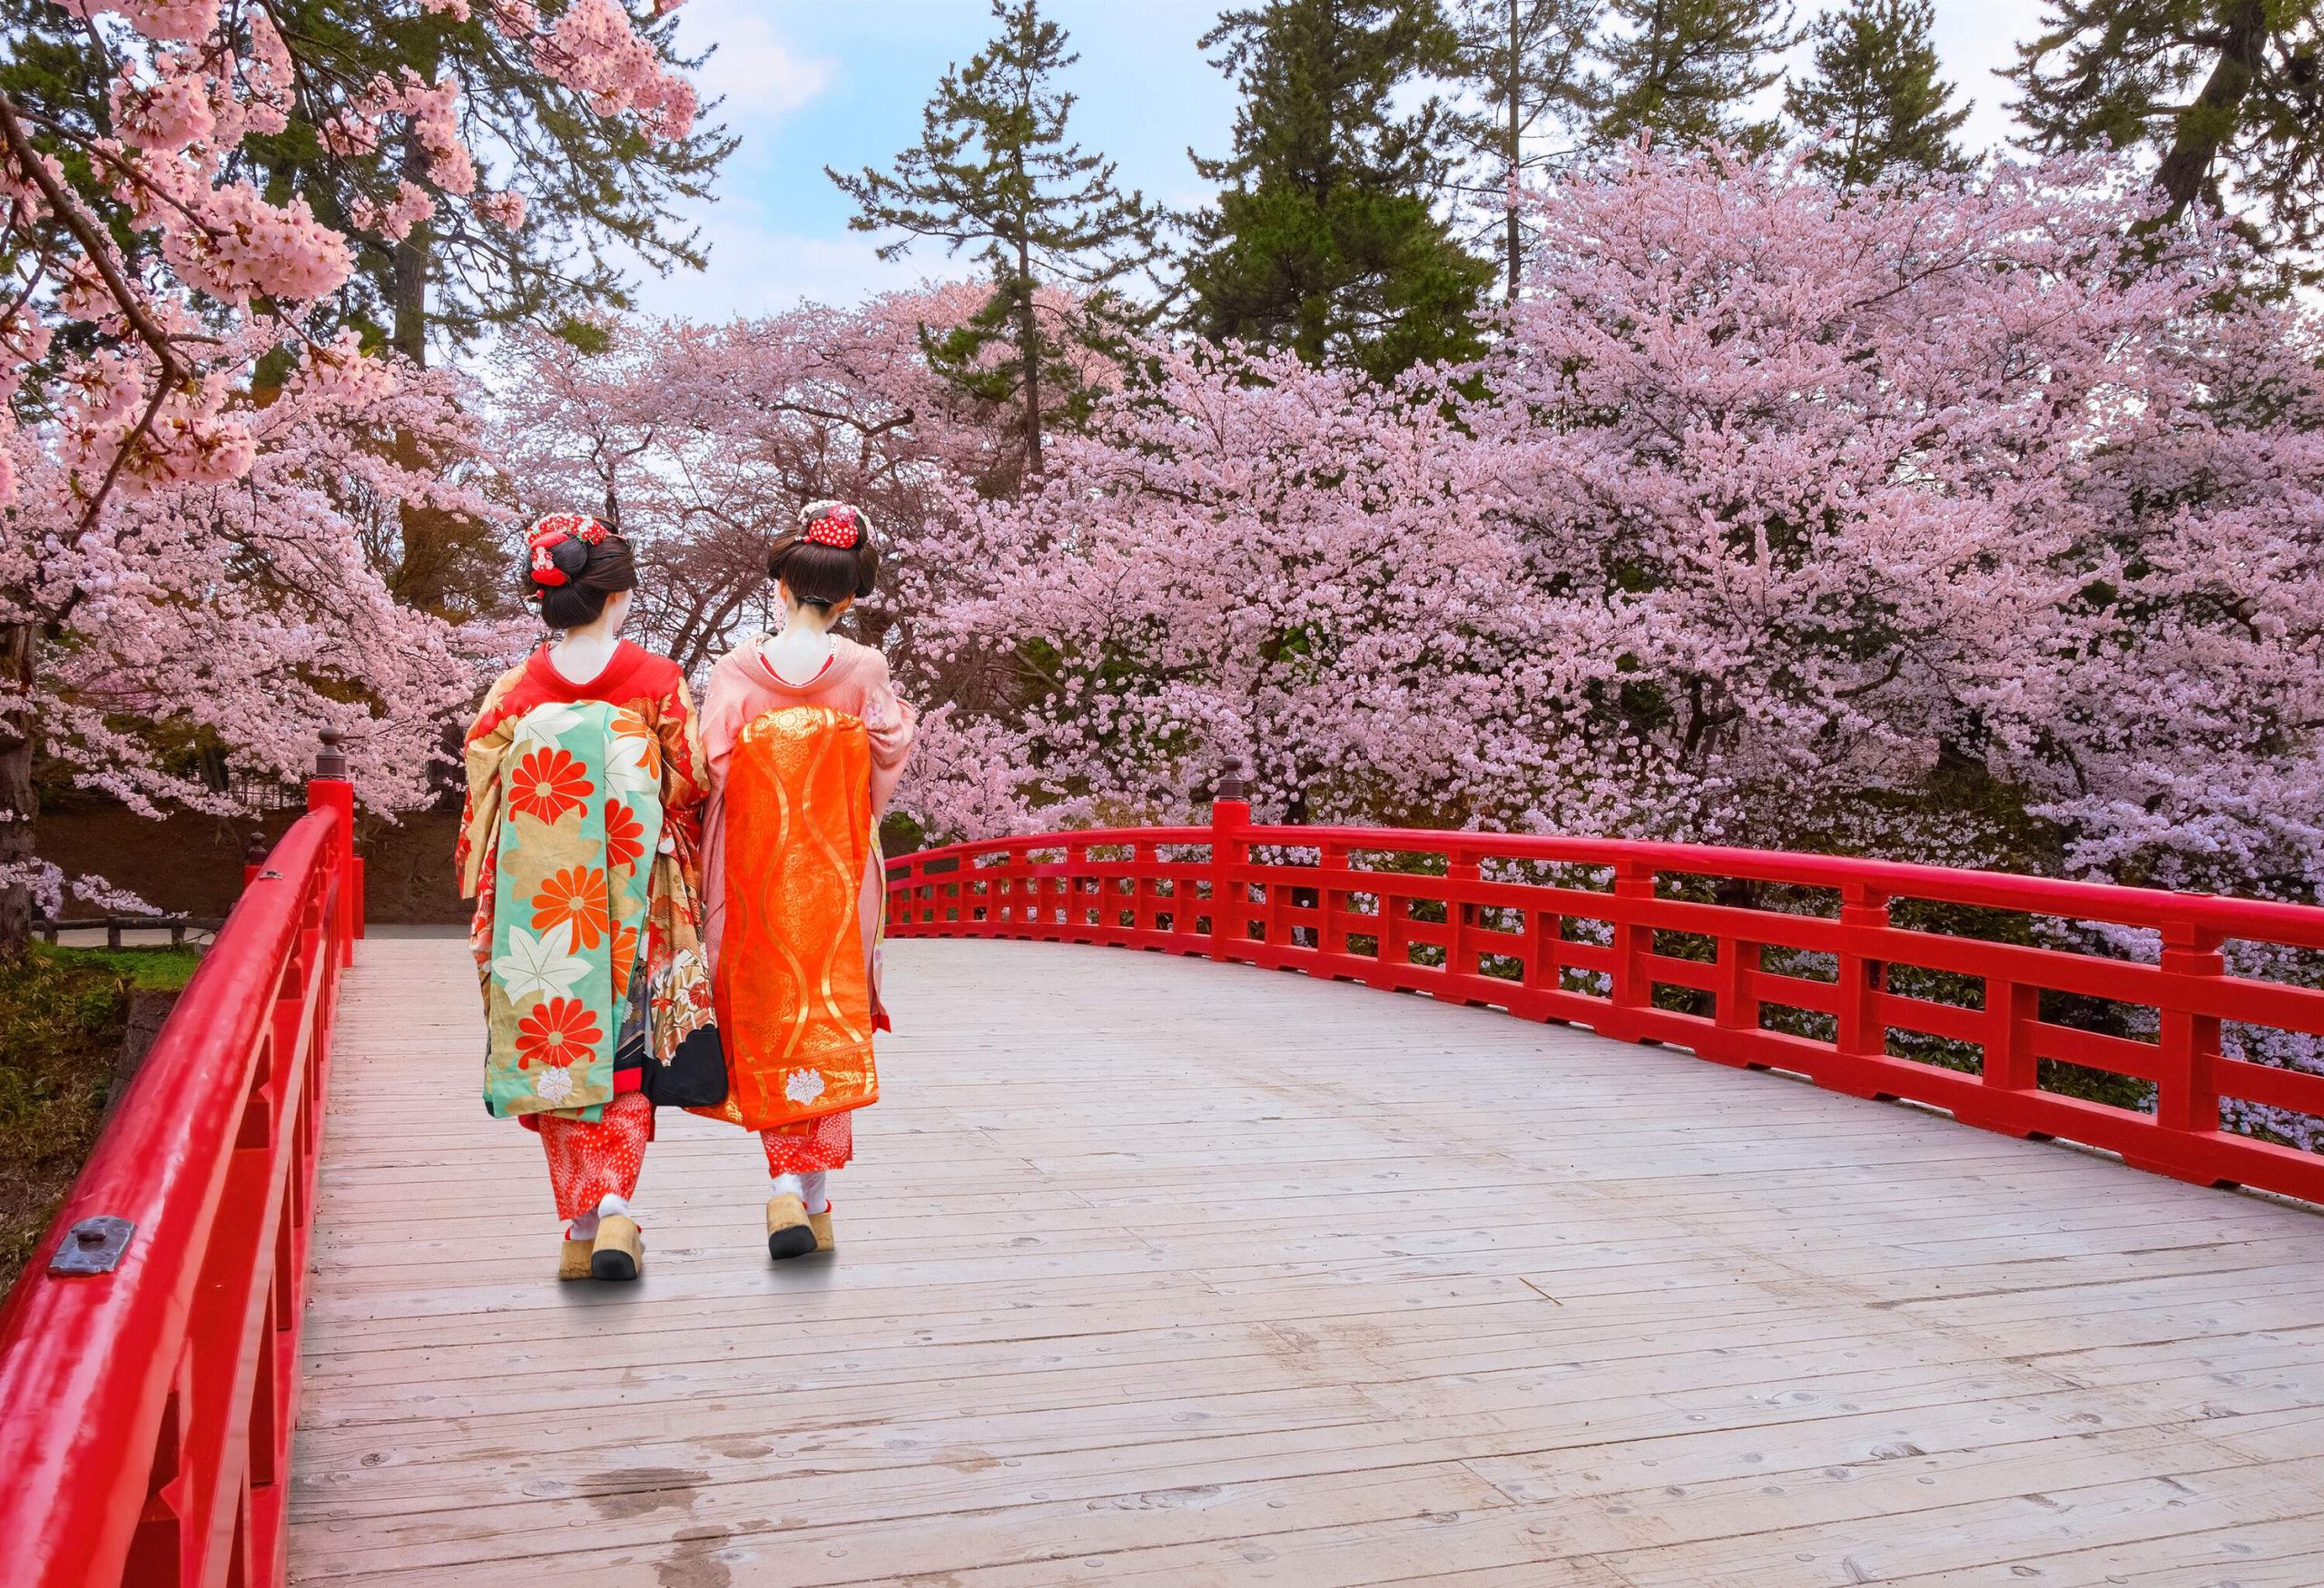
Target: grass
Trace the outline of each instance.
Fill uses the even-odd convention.
[[[117,950],[56,946],[34,942],[31,951],[36,958],[61,965],[105,972],[127,977],[133,991],[182,991],[201,961],[200,952],[192,948],[129,947]]]
[[[29,1258],[96,1139],[132,996],[137,991],[182,989],[200,959],[192,949],[81,949],[38,944],[15,962],[0,962],[0,1293],[5,1293]]]

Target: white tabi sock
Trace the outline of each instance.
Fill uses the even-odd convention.
[[[822,1214],[829,1211],[830,1205],[826,1193],[827,1171],[816,1171],[803,1177],[803,1198],[806,1211],[811,1214]]]
[[[600,1218],[605,1216],[634,1217],[625,1198],[616,1194],[609,1194],[602,1198],[596,1211],[583,1215],[572,1221],[567,1238],[578,1240],[594,1240],[597,1233]]]
[[[794,1173],[785,1173],[773,1177],[771,1195],[777,1198],[787,1195],[804,1198],[804,1189],[801,1176]]]

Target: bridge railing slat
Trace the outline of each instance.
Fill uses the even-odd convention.
[[[2324,991],[2229,973],[2222,947],[2230,938],[2302,952],[2324,951],[2324,908],[1840,857],[1617,840],[1380,829],[1255,826],[1239,798],[1216,801],[1211,826],[1058,833],[957,845],[890,862],[891,930],[895,935],[1029,939],[1142,948],[1305,972],[1588,1027],[1610,1038],[1681,1047],[1721,1064],[1797,1072],[1833,1090],[1949,1109],[1962,1122],[2021,1137],[2063,1138],[2115,1152],[2137,1167],[2202,1184],[2238,1184],[2324,1202],[2324,1157],[2221,1127],[2223,1098],[2324,1117],[2324,1078],[2222,1052],[2226,1025],[2324,1036]],[[1902,924],[1905,906],[1999,912],[2015,920],[2138,929],[2154,949],[2144,960]],[[2152,1084],[2152,1112],[2044,1089],[2045,1060]],[[2146,1011],[2144,1030],[2107,1031],[2043,1018],[2045,995]],[[1899,1036],[1974,1053],[1951,1068],[1896,1052]],[[1822,914],[1748,902],[1753,886],[1830,902]],[[1974,989],[1954,1001],[1924,994],[1933,976]],[[1680,881],[1710,883],[1711,899],[1669,896]]]

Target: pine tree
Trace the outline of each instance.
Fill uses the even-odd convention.
[[[1597,51],[1605,71],[1592,82],[1593,131],[1601,144],[1619,144],[1649,133],[1659,141],[1699,146],[1716,143],[1755,152],[1773,146],[1780,133],[1774,120],[1748,122],[1742,115],[1748,102],[1781,78],[1779,57],[1796,40],[1789,5],[1777,11],[1761,0],[1610,0],[1607,12],[1616,25],[1602,34]]]
[[[302,192],[323,222],[350,233],[358,245],[359,284],[347,304],[350,316],[417,363],[467,350],[495,329],[520,323],[562,325],[630,305],[630,284],[607,253],[623,251],[657,271],[706,263],[694,230],[676,220],[675,204],[704,198],[735,140],[715,124],[669,138],[649,135],[633,117],[602,115],[584,96],[552,81],[480,18],[422,5],[403,13],[366,0],[270,0],[278,25],[320,72],[359,84],[414,60],[433,65],[428,81],[458,83],[460,122],[472,146],[503,155],[505,183],[524,196],[522,219],[492,218],[438,181],[416,123],[374,150],[330,152],[318,127],[297,120],[280,136],[251,139],[242,161],[252,178],[275,193]],[[387,210],[407,181],[428,194],[433,212],[399,238],[361,221],[366,213]],[[693,66],[675,51],[675,22],[646,0],[632,0],[629,8],[665,65]]]
[[[622,252],[658,271],[704,268],[707,256],[674,206],[704,199],[735,140],[714,124],[674,138],[651,135],[633,115],[603,115],[588,96],[559,84],[468,7],[389,8],[371,0],[270,0],[279,27],[317,70],[350,84],[397,79],[406,63],[418,62],[422,81],[458,85],[458,113],[468,143],[507,162],[489,176],[524,200],[520,213],[497,214],[442,182],[418,116],[373,150],[335,148],[314,123],[296,118],[281,135],[251,138],[235,162],[272,197],[304,194],[319,217],[354,243],[358,275],[342,305],[347,319],[419,365],[465,354],[492,331],[519,324],[552,325],[583,336],[595,316],[632,307],[631,281],[608,254]],[[486,524],[412,502],[403,507],[389,586],[402,602],[456,616],[493,604],[504,578],[505,551]],[[674,21],[647,0],[621,0],[664,65],[693,65],[676,54]],[[379,222],[408,187],[424,192],[430,212],[403,230]],[[396,454],[408,467],[421,461],[407,438],[399,438]]]
[[[1972,110],[1967,104],[1950,109],[1954,87],[1938,77],[1939,61],[1930,37],[1933,22],[1932,0],[1850,0],[1848,6],[1818,16],[1807,30],[1814,42],[1812,75],[1787,84],[1786,112],[1804,134],[1830,136],[1807,161],[1846,190],[1859,187],[1896,172],[1959,172],[1972,163],[1953,139]]]
[[[2196,202],[2234,219],[2257,242],[2293,254],[2311,253],[2324,240],[2324,0],[2053,0],[2041,34],[2021,48],[2012,77],[2024,94],[2014,110],[2033,130],[2030,145],[2050,153],[2098,145],[2144,146],[2160,156],[2155,179],[2176,215]]]
[[[1494,269],[1460,247],[1431,203],[1449,178],[1448,116],[1437,99],[1399,114],[1393,103],[1408,84],[1455,69],[1460,39],[1435,0],[1271,0],[1262,7],[1227,12],[1200,43],[1243,92],[1229,156],[1194,160],[1199,174],[1223,187],[1216,206],[1190,218],[1195,242],[1184,267],[1189,323],[1206,337],[1294,350],[1309,363],[1351,363],[1383,378],[1423,360],[1463,356],[1479,345],[1471,315]]]
[[[1471,151],[1474,176],[1465,190],[1497,214],[1506,295],[1512,302],[1517,297],[1524,261],[1524,237],[1515,192],[1529,176],[1568,155],[1587,94],[1581,66],[1599,13],[1598,0],[1462,0],[1455,19],[1461,34],[1461,70],[1480,102],[1479,109],[1454,121],[1453,133]],[[1543,138],[1554,138],[1560,146],[1542,148]]]
[[[1118,291],[1118,282],[1157,258],[1158,213],[1136,192],[1118,188],[1115,163],[1067,140],[1074,95],[1053,87],[1052,78],[1076,62],[1062,28],[1039,17],[1037,0],[991,0],[998,36],[965,65],[949,68],[924,110],[922,140],[896,156],[892,174],[867,167],[857,176],[826,173],[860,206],[852,229],[907,233],[878,250],[882,260],[901,257],[920,238],[940,240],[953,254],[971,246],[990,272],[992,296],[970,323],[930,348],[938,366],[981,395],[1019,402],[1026,477],[1043,473],[1043,425],[1070,397],[1064,355],[1072,341],[1102,346],[1142,317]],[[1035,297],[1044,284],[1068,288],[1077,306],[1048,328]]]

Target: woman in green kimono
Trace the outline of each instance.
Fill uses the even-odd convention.
[[[698,812],[706,786],[695,712],[676,664],[617,637],[636,581],[628,544],[583,514],[544,518],[528,535],[527,591],[557,636],[495,682],[465,743],[468,794],[457,858],[463,896],[477,900],[470,936],[484,991],[488,1037],[483,1098],[495,1117],[513,1117],[542,1137],[564,1232],[558,1277],[633,1279],[642,1267],[642,1236],[632,1203],[656,1104],[697,1105],[722,1100],[726,1087],[700,942]]]

